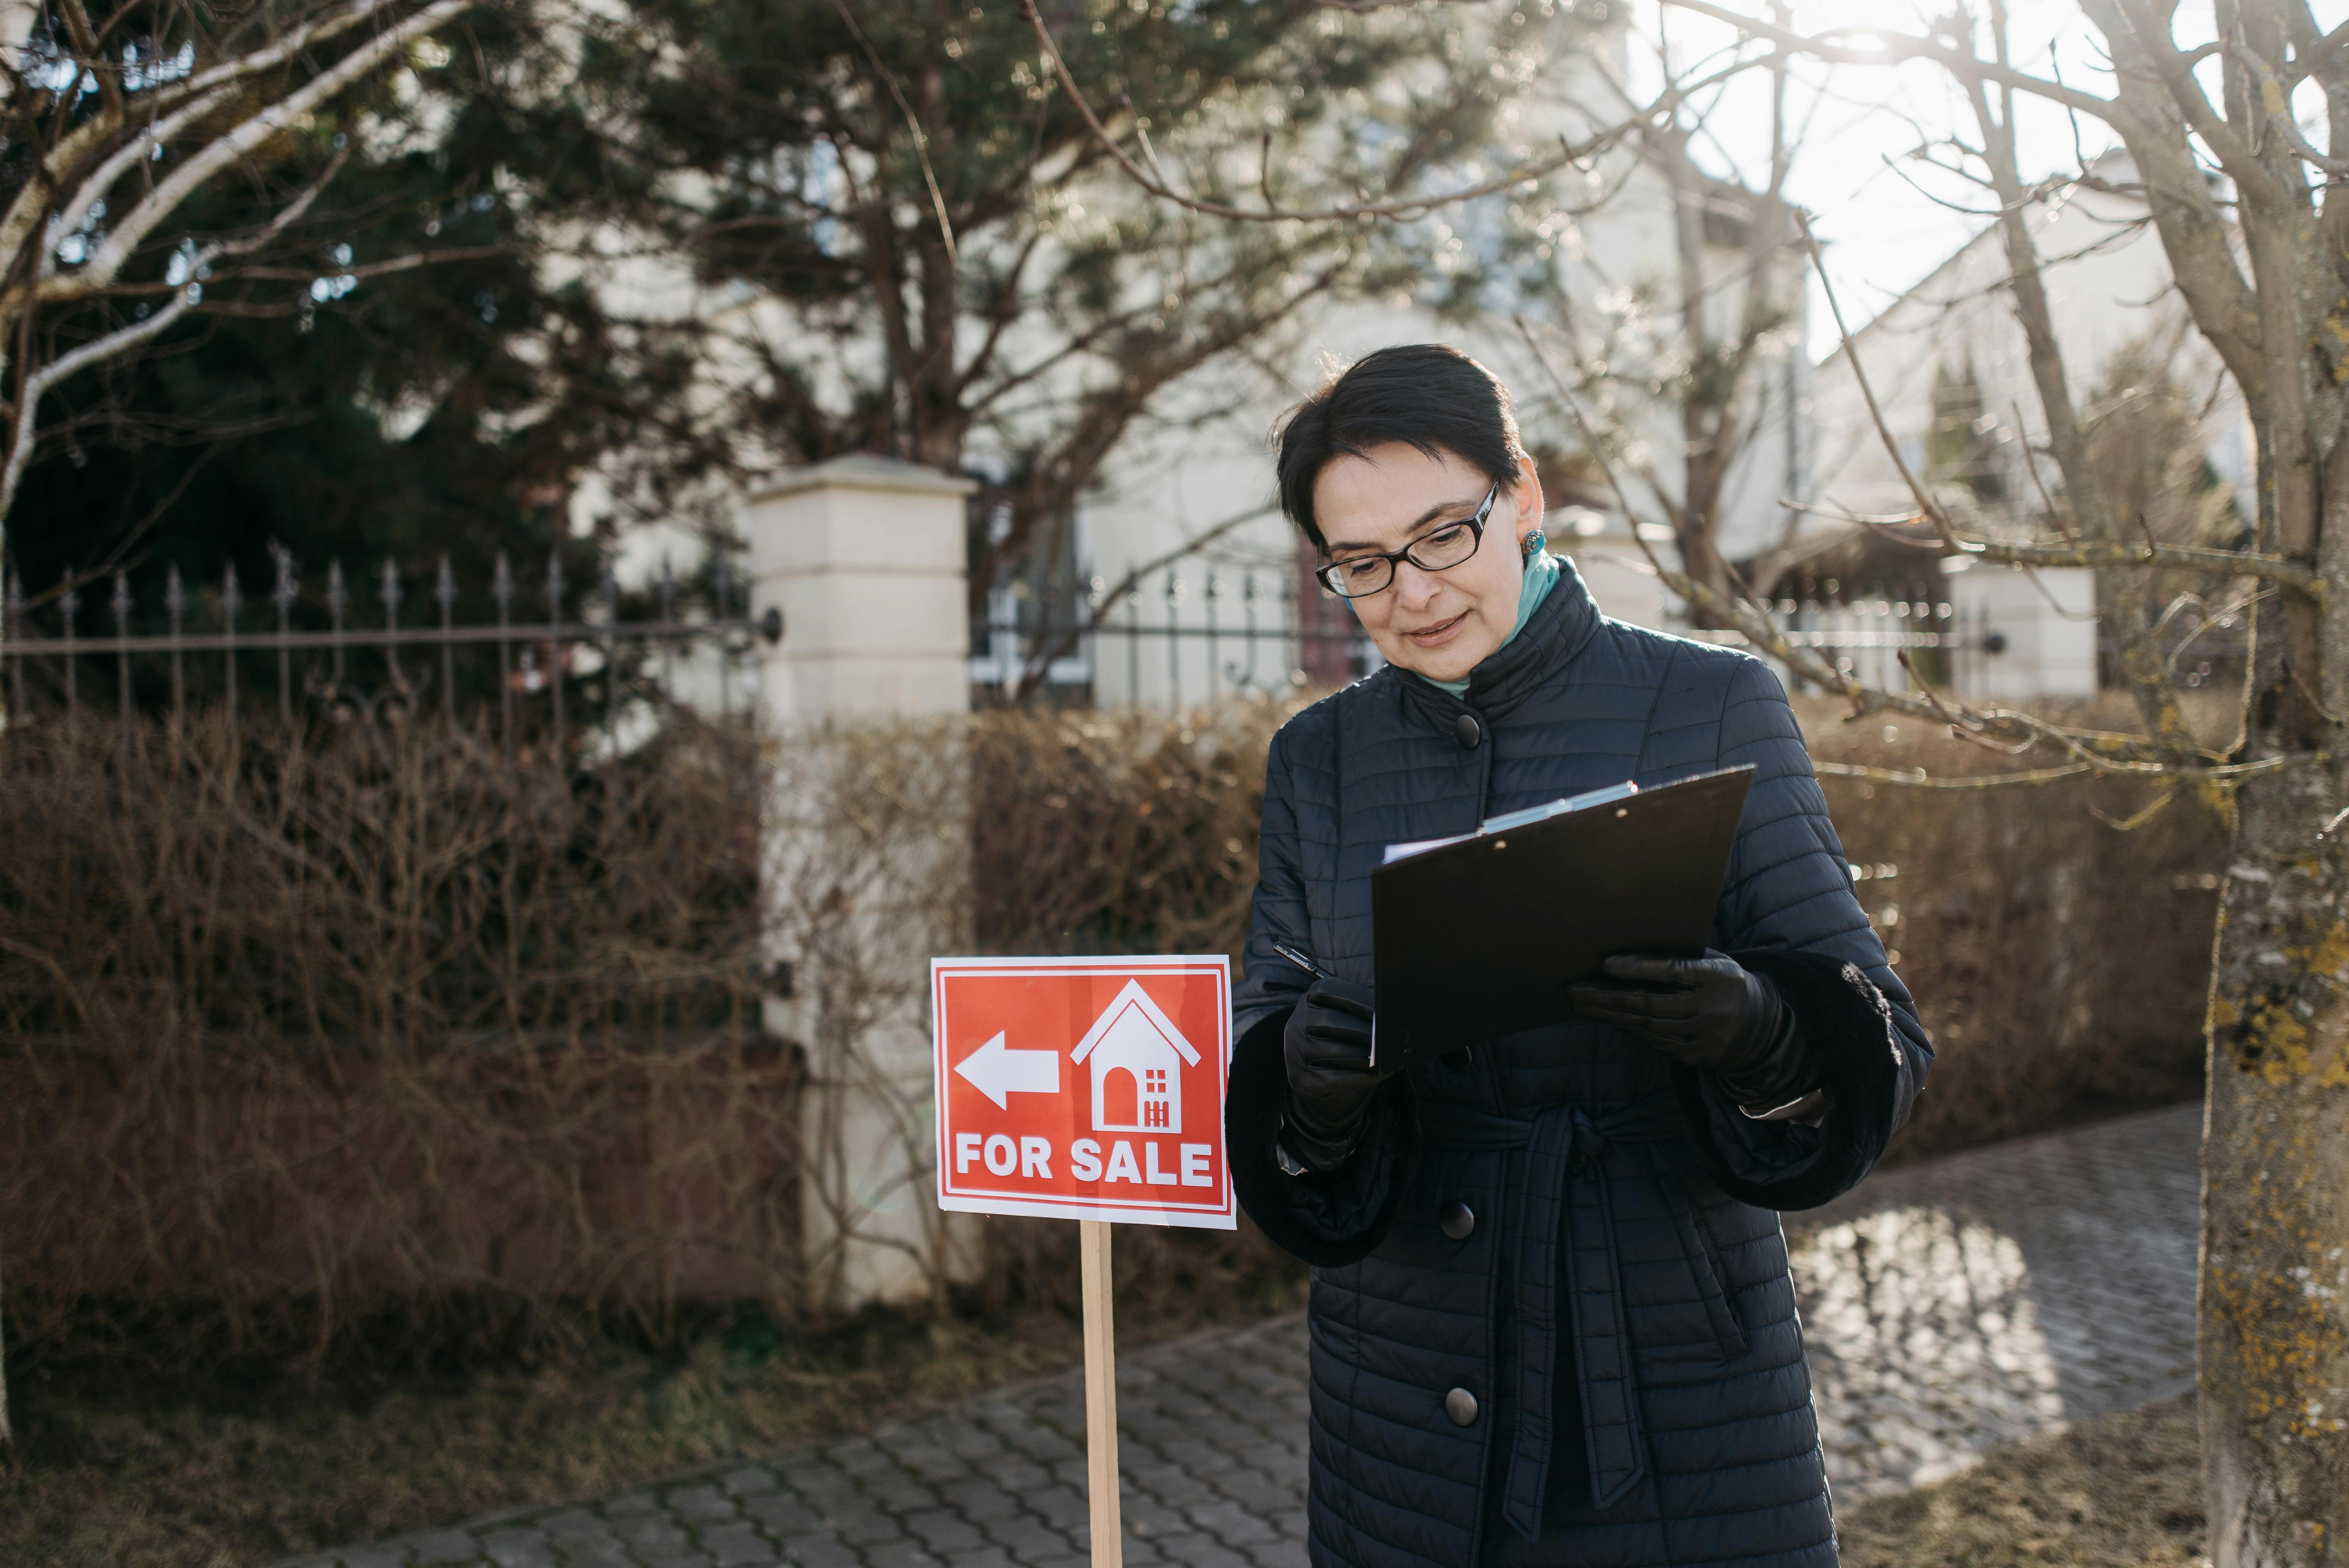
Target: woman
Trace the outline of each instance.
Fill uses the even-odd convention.
[[[1859,907],[1793,716],[1769,668],[1746,655],[1604,620],[1573,568],[1542,549],[1543,494],[1500,384],[1453,349],[1422,345],[1372,353],[1292,412],[1279,440],[1283,510],[1319,551],[1323,582],[1348,599],[1389,666],[1296,716],[1273,741],[1228,1105],[1234,1178],[1248,1212],[1276,1242],[1312,1264],[1310,1560],[1331,1568],[1835,1563],[1837,1552],[1778,1210],[1817,1206],[1862,1179],[1905,1114],[1932,1057],[1913,1006]],[[1459,1047],[1382,1079],[1368,1064],[1374,1001],[1369,875],[1388,844],[1472,830],[1484,818],[1633,778],[1643,786],[1741,763],[1756,769],[1704,958],[1631,954],[1609,960],[1609,979],[1572,988],[1575,1022]],[[1321,979],[1278,953],[1282,945],[1311,956]]]

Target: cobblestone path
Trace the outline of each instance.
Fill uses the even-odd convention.
[[[1791,1219],[1789,1232],[1830,1480],[1839,1500],[1878,1495],[1946,1478],[1988,1445],[2184,1392],[2194,1387],[2200,1114],[2199,1105],[2168,1109],[1945,1158],[1876,1177],[1829,1207]]]
[[[1921,1485],[1962,1468],[1983,1446],[2180,1392],[2192,1387],[2199,1108],[2181,1107],[1987,1149],[1892,1172],[1790,1225],[1830,1475],[1842,1500]],[[1081,1381],[1074,1373],[995,1393],[862,1437],[812,1445],[759,1462],[738,1461],[595,1502],[520,1511],[456,1527],[299,1560],[298,1568],[1082,1568],[1088,1542]],[[1119,1400],[1127,1563],[1224,1568],[1290,1568],[1303,1563],[1306,1411],[1302,1318],[1292,1316],[1164,1344],[1121,1358]]]

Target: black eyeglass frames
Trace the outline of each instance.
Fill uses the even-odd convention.
[[[1480,545],[1482,533],[1499,491],[1496,480],[1471,517],[1440,525],[1402,550],[1394,552],[1357,554],[1317,568],[1316,576],[1332,593],[1350,599],[1374,595],[1392,586],[1397,562],[1407,561],[1423,571],[1435,572],[1454,568],[1474,556]]]

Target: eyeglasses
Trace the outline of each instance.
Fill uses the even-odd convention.
[[[1318,568],[1315,575],[1333,594],[1350,599],[1375,595],[1392,585],[1397,561],[1406,561],[1424,571],[1434,572],[1453,569],[1471,558],[1480,546],[1482,533],[1499,490],[1496,480],[1471,517],[1442,525],[1397,552],[1356,554]]]

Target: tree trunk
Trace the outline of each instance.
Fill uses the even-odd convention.
[[[2209,1010],[2199,1368],[2211,1557],[2215,1568],[2339,1568],[2349,1562],[2349,861],[2341,827],[2326,831],[2343,793],[2339,760],[2255,779],[2235,793],[2237,821],[2221,906]],[[2349,612],[2341,557],[2349,547],[2349,486],[2319,483],[2317,449],[2341,458],[2341,397],[2288,354],[2270,356],[2269,385],[2295,384],[2314,416],[2280,442],[2271,408],[2260,421],[2261,544],[2315,560],[2333,593],[2323,605],[2298,597],[2272,598],[2257,606],[2242,760],[2340,748],[2343,737],[2329,715],[2349,710]],[[2292,328],[2288,303],[2268,315],[2271,343]]]
[[[2113,513],[2086,461],[2025,210],[2011,100],[2023,92],[2107,122],[2125,139],[2180,297],[2235,380],[2257,432],[2259,551],[2313,567],[2323,593],[2280,584],[2259,596],[2241,744],[2227,763],[2271,769],[2216,778],[2183,722],[2163,651],[2147,634],[2146,589],[2109,596],[2114,631],[2148,733],[2133,743],[2161,754],[2235,824],[2209,995],[2199,1370],[2213,1568],[2349,1568],[2349,201],[2340,199],[2349,162],[2349,56],[2303,6],[2277,0],[2216,0],[2209,42],[2189,47],[2174,35],[2178,8],[2144,0],[2080,0],[2112,61],[2109,99],[2018,68],[2006,49],[2006,0],[1989,0],[1993,59],[1964,57],[1977,23],[1968,10],[1921,36],[1878,35],[1868,50],[1849,50],[1840,30],[1802,43],[1823,60],[1941,59],[1968,93],[1981,124],[2011,275],[2052,448],[2085,532],[2106,545],[2127,542],[2134,519]],[[2312,79],[2326,91],[2330,152],[2314,150],[2295,116],[2292,85]],[[1744,31],[1785,42],[1784,29],[1747,18]],[[2198,67],[2218,57],[2220,102]]]
[[[2239,822],[2223,898],[2210,1009],[2199,1322],[2199,1384],[2213,1568],[2339,1568],[2349,1553],[2349,866],[2337,840],[2315,838],[2331,812],[2333,780],[2323,769],[2302,769],[2254,781],[2238,793]]]

